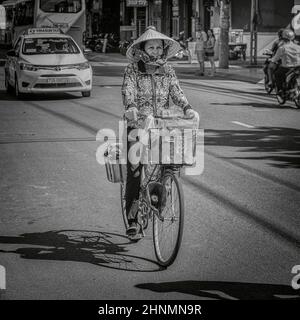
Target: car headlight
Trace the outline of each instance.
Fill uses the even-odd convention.
[[[90,68],[90,64],[87,62],[83,63],[82,63],[74,65],[74,69],[75,68],[79,70],[85,70]]]
[[[30,71],[37,71],[38,69],[37,67],[31,64],[24,63],[20,63],[20,68],[21,70]]]

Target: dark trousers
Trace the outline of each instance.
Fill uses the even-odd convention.
[[[286,75],[291,69],[291,68],[279,66],[276,71],[274,75],[275,77],[276,84],[279,90],[282,90],[284,87],[286,76]]]
[[[132,142],[128,141],[128,138],[127,139],[127,173],[126,190],[125,194],[126,202],[126,213],[128,217],[128,215],[130,210],[133,202],[134,200],[138,200],[139,196],[140,182],[140,176],[136,177],[134,177],[135,172],[132,169],[131,163],[130,162],[128,158],[128,155],[130,148],[135,142]],[[129,128],[127,130],[127,136],[128,137],[130,133],[130,131],[133,129]]]

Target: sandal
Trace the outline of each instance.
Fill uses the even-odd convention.
[[[140,231],[140,226],[134,221],[133,221],[129,223],[129,226],[126,231],[126,234],[129,239],[133,241],[137,241],[139,240],[143,237],[141,232]]]
[[[138,230],[138,226],[136,222],[132,222],[128,224],[130,225],[129,226],[126,231],[126,235],[129,236],[133,236],[137,234]]]

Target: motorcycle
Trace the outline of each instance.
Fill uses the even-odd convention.
[[[277,100],[280,105],[284,105],[287,100],[294,101],[295,104],[297,108],[300,108],[300,66],[296,66],[289,71],[286,76],[285,82],[283,88],[283,90],[279,91],[275,81],[275,86],[276,96]]]
[[[269,77],[268,70],[271,59],[273,55],[273,52],[270,50],[265,50],[267,51],[263,52],[263,55],[267,57],[264,63],[263,71],[264,73],[264,86],[267,93],[269,94],[273,91],[274,87],[269,85]]]
[[[178,42],[180,45],[180,49],[176,55],[174,56],[178,59],[182,59],[187,58],[189,61],[191,58],[191,54],[189,49],[188,48],[188,42],[192,40],[192,38],[189,38],[186,40],[178,38],[174,38],[174,40]]]

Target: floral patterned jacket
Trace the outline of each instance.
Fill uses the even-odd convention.
[[[127,125],[134,128],[141,128],[144,120],[148,115],[160,114],[160,112],[169,108],[169,99],[172,98],[174,104],[186,111],[187,109],[191,108],[180,86],[174,70],[172,66],[166,63],[165,65],[158,67],[154,73],[148,73],[142,61],[130,64],[125,69],[122,91],[123,103],[126,109],[132,107],[136,107],[139,111],[139,118],[137,122],[130,121]]]

